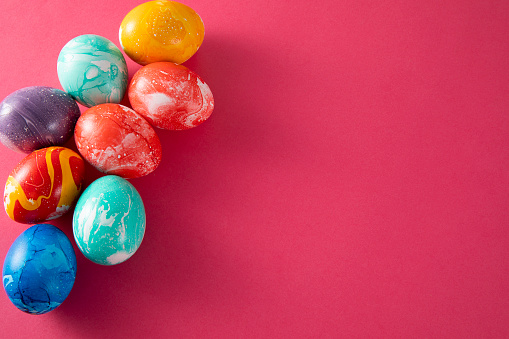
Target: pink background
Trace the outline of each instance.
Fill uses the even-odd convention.
[[[0,290],[0,327],[2,337],[256,337],[260,338],[335,337],[509,337],[509,2],[505,0],[453,1],[423,0],[225,1],[192,0],[185,2],[199,13],[207,28],[202,48],[185,65],[199,74],[210,86],[217,102],[213,116],[201,126],[185,132],[158,131],[164,149],[161,167],[147,177],[131,180],[143,198],[147,209],[147,231],[141,248],[129,261],[114,267],[103,267],[88,261],[77,250],[78,270],[75,286],[64,304],[49,314],[34,317],[18,311]],[[107,37],[119,46],[118,29],[122,18],[141,1],[57,1],[0,1],[0,99],[22,87],[40,84],[60,88],[56,71],[57,54],[69,39],[90,32]],[[26,228],[0,213],[0,257],[2,261],[11,243]],[[23,156],[0,145],[0,175],[4,181]],[[72,237],[70,213],[54,223]],[[89,167],[87,184],[100,175]],[[128,60],[131,76],[141,67]]]

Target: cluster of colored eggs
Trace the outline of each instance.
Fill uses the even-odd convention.
[[[180,64],[190,58],[203,42],[204,28],[200,17],[189,7],[173,1],[149,1],[133,9],[122,21],[119,32],[120,43],[125,53],[136,62],[144,66],[134,76],[129,86],[127,65],[122,53],[110,40],[97,35],[81,35],[68,42],[61,51],[57,63],[57,72],[63,90],[39,86],[23,88],[7,96],[0,104],[0,141],[11,150],[29,154],[16,166],[8,177],[4,192],[4,206],[8,216],[16,222],[35,225],[27,229],[14,241],[5,258],[3,270],[3,286],[12,303],[23,312],[41,314],[51,311],[63,302],[73,286],[76,274],[76,257],[71,243],[64,233],[51,224],[36,224],[57,218],[70,210],[74,203],[73,233],[77,246],[86,258],[101,265],[114,265],[125,261],[135,253],[144,238],[146,220],[143,201],[133,185],[126,180],[146,175],[154,171],[161,161],[161,142],[152,126],[169,130],[185,130],[199,125],[211,115],[215,103],[210,89],[198,75]],[[84,159],[106,175],[90,184],[81,195],[85,176],[85,163]],[[62,146],[73,136],[79,153]],[[120,105],[126,91],[133,109]],[[82,115],[76,101],[88,108]]]

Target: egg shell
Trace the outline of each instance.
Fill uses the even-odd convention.
[[[40,148],[63,145],[67,142],[72,135],[75,124],[80,115],[79,107],[71,96],[61,90],[44,86],[33,86],[20,89],[7,96],[0,104],[0,141],[7,147],[15,152],[29,153]]]
[[[204,27],[203,22],[197,13],[191,8],[183,4],[173,1],[149,1],[136,7],[125,16],[119,28],[119,41],[126,54],[134,61],[142,65],[162,61],[167,61],[179,64],[189,59],[200,47],[204,38]]]
[[[118,104],[101,104],[93,107],[84,112],[77,122],[75,130],[75,141],[79,151],[86,160],[101,172],[120,176],[124,178],[134,178],[146,175],[155,170],[161,161],[162,150],[160,141],[156,133],[149,123],[132,109]]]
[[[48,224],[38,224],[27,229],[15,240],[8,251],[4,261],[3,270],[3,286],[11,302],[21,311],[32,314],[44,314],[56,308],[67,298],[74,284],[77,266],[75,253],[70,241],[64,233],[55,226]]]
[[[71,95],[81,104],[88,107],[104,103],[118,103],[123,99],[127,87],[128,75],[127,64],[120,50],[109,40],[101,36],[90,34],[79,36],[69,41],[62,49],[58,57],[57,68],[58,77],[64,90]]]
[[[123,262],[131,257],[138,249],[144,237],[146,221],[145,210],[142,199],[136,189],[126,180],[120,177],[110,175],[97,179],[84,191],[76,206],[73,218],[73,229],[74,237],[79,248],[86,258],[98,264],[105,265],[114,265]]]
[[[4,193],[4,207],[9,217],[15,221],[28,224],[57,218],[66,213],[77,199],[81,191],[84,178],[84,171],[85,165],[84,161],[76,152],[64,147],[50,147],[33,152],[18,163],[9,176],[6,183]]]
[[[184,130],[197,126],[209,118],[214,108],[214,100],[209,86],[195,73],[184,66],[168,62],[158,62],[143,67],[136,72],[132,79],[128,92],[130,102],[134,110],[145,118],[153,125],[160,128],[170,130]]]

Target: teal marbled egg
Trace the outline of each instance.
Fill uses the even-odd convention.
[[[89,107],[105,103],[120,103],[124,96],[127,87],[128,75],[127,64],[120,50],[109,40],[103,37],[91,34],[79,36],[71,40],[64,46],[59,55],[57,65],[57,69],[59,80],[64,90],[72,96],[82,105]]]
[[[121,177],[110,175],[96,180],[83,192],[75,208],[73,219],[73,233],[78,247],[87,258],[96,263],[104,265],[114,265],[123,262],[131,257],[140,246],[145,232],[146,219],[144,206],[141,197],[133,185]]]

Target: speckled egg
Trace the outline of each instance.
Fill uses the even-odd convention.
[[[39,224],[31,227],[23,232],[13,243],[7,253],[3,267],[3,286],[11,302],[21,311],[32,314],[44,314],[56,308],[67,298],[73,286],[76,275],[76,257],[70,241],[64,233],[55,226],[48,224]]]
[[[83,160],[76,152],[64,147],[50,147],[35,151],[20,161],[8,177],[4,191],[4,205],[6,212],[10,218],[17,222],[29,224],[47,220],[55,219],[66,213],[77,199],[81,191],[84,178],[84,172],[85,164]]]
[[[160,61],[167,61],[179,64],[187,60],[196,52],[203,42],[204,34],[204,25],[198,14],[188,6],[174,1],[149,1],[136,7],[127,14],[121,24],[119,31],[119,38],[122,48],[131,59],[142,65]]]
[[[127,86],[128,73],[126,62],[120,50],[109,40],[103,37],[91,34],[79,36],[71,40],[64,46],[59,55],[57,65],[58,78],[64,90],[71,95],[81,104],[88,107],[104,103],[119,103],[124,97]]]
[[[33,86],[20,89],[7,96],[0,104],[0,141],[6,146],[15,152],[29,153],[37,149],[52,146],[64,145],[72,135],[75,124],[80,115],[79,107],[71,96],[58,89],[42,86]]]
[[[118,104],[101,104],[93,107],[84,112],[77,122],[75,130],[75,140],[78,150],[86,160],[101,172],[120,176],[124,178],[135,178],[149,174],[157,168],[161,160],[162,151],[160,141],[156,133],[149,123],[132,109]]]
[[[153,125],[162,129],[175,130],[184,130],[197,126],[209,118],[214,108],[214,100],[209,86],[195,73],[184,66],[168,62],[157,62],[143,67],[135,73],[128,90],[129,100],[134,110],[145,118]]]
[[[121,263],[130,258],[138,249],[144,236],[146,220],[143,202],[139,194],[132,184],[120,177],[111,175],[97,179],[84,191],[77,204],[73,218],[73,231],[75,240],[80,250],[89,260],[102,265],[113,265]]]

